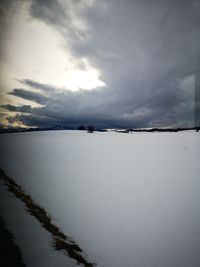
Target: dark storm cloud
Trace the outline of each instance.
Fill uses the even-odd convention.
[[[28,105],[21,106],[7,105],[1,106],[8,111],[20,112],[23,114],[14,116],[11,121],[20,121],[28,126],[42,126],[42,120],[43,122],[43,127],[64,124],[70,126],[76,127],[80,124],[93,124],[97,127],[143,127],[152,125],[148,122],[153,122],[158,126],[160,119],[175,124],[175,116],[169,116],[165,109],[159,109],[159,115],[157,110],[148,106],[148,99],[144,100],[142,107],[138,104],[134,106],[132,103],[134,99],[126,94],[121,97],[117,95],[113,96],[113,92],[108,90],[106,91],[98,89],[93,91],[79,91],[75,92],[67,91],[62,92],[60,91],[52,91],[49,94],[47,103],[41,107],[31,107]],[[23,90],[23,94],[19,94],[22,98],[36,101],[37,93],[31,91],[31,98],[30,95],[30,91]],[[42,103],[40,99],[37,98],[37,103]],[[29,113],[31,115],[25,115],[25,113]],[[30,124],[27,120],[31,119]]]
[[[148,97],[145,106],[148,107],[160,109],[164,109],[164,110],[168,109],[169,110],[175,106],[183,100],[181,95],[180,90],[177,85],[170,85],[169,83],[169,86],[164,88],[159,88],[156,90],[154,90],[154,93]]]
[[[29,105],[18,106],[7,104],[8,105],[4,105],[0,106],[2,108],[6,109],[8,111],[15,112],[30,113],[31,111],[31,106]]]
[[[55,121],[51,120],[52,119],[37,116],[31,115],[27,115],[23,114],[21,115],[17,115],[13,117],[8,117],[7,120],[11,123],[18,122],[20,124],[26,125],[30,127],[35,127],[33,126],[42,127],[50,127],[55,125]]]
[[[133,127],[183,125],[193,125],[194,98],[185,99],[182,82],[199,71],[200,31],[200,6],[199,1],[191,0],[175,0],[132,1],[128,0],[122,1],[94,1],[92,5],[89,1],[53,1],[49,0],[41,1],[37,0],[32,2],[29,10],[31,18],[43,21],[60,32],[68,48],[70,44],[71,53],[78,59],[87,58],[91,64],[101,71],[101,80],[105,82],[106,87],[89,91],[69,92],[60,92],[52,86],[28,79],[20,81],[23,85],[36,89],[42,90],[47,96],[42,95],[25,90],[21,91],[14,90],[11,94],[46,105],[40,108],[31,108],[30,113],[55,120],[60,123],[89,121],[94,123],[98,121],[105,126],[128,126]],[[194,90],[192,82],[187,90]],[[84,27],[80,27],[83,23]]]
[[[45,95],[31,91],[30,91],[23,89],[13,89],[13,91],[9,93],[11,95],[22,98],[22,99],[29,100],[35,102],[39,104],[46,104],[48,102],[48,98]]]
[[[55,0],[32,0],[31,3],[30,12],[33,17],[44,20],[47,22],[54,24],[62,24],[63,20],[65,20],[65,12],[62,6],[59,1]]]
[[[57,89],[53,86],[47,84],[43,84],[32,80],[30,79],[25,79],[21,80],[16,80],[19,82],[24,85],[27,85],[35,89],[39,89],[45,92],[52,91],[53,91]]]

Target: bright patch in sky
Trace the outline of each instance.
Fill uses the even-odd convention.
[[[11,29],[8,37],[7,44],[5,49],[6,61],[3,66],[4,74],[4,83],[8,85],[7,89],[9,92],[11,88],[16,87],[16,83],[15,79],[24,79],[28,77],[31,79],[41,83],[50,84],[58,88],[71,90],[73,91],[81,89],[89,90],[106,85],[99,78],[100,74],[98,70],[91,66],[87,60],[82,58],[75,58],[71,55],[69,47],[64,47],[62,38],[56,30],[39,21],[30,19],[28,12],[28,5],[24,5],[22,9],[11,18]],[[77,67],[83,63],[85,67],[84,69]]]
[[[76,69],[69,69],[65,78],[65,85],[67,88],[68,89],[75,90],[82,89],[89,90],[99,87],[105,86],[105,82],[104,84],[99,78],[99,71],[94,68],[92,68],[89,64],[85,58],[84,60],[83,60],[87,68],[86,70]]]

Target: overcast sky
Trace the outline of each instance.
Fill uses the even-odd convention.
[[[199,69],[200,41],[200,1],[195,0],[68,0],[7,0],[1,1],[0,14],[1,27],[0,32],[0,59],[1,77],[0,88],[1,108],[1,127],[19,126],[34,127],[47,127],[62,124],[75,127],[81,124],[110,128],[115,127],[145,127],[194,126],[194,102],[195,76]]]

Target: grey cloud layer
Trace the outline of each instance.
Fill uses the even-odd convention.
[[[89,91],[69,92],[71,91],[61,92],[52,86],[39,83],[28,78],[20,82],[25,86],[43,91],[44,94],[23,89],[15,89],[10,94],[42,104],[43,108],[29,108],[29,117],[48,118],[54,122],[77,124],[84,122],[98,123],[103,126],[139,127],[152,126],[189,125],[193,125],[193,108],[194,98],[186,99],[180,84],[185,78],[196,74],[199,70],[200,32],[200,6],[199,1],[185,0],[166,1],[162,0],[144,1],[133,1],[129,0],[121,1],[73,1],[33,0],[29,11],[32,19],[38,19],[57,29],[63,37],[74,56],[78,58],[87,58],[94,66],[100,70],[102,75],[101,79],[106,83],[106,88]],[[24,120],[25,113],[16,116],[17,120]],[[29,125],[34,123],[28,121],[28,116],[25,123]],[[195,90],[192,86],[187,90]],[[85,26],[80,27],[81,23]]]
[[[39,104],[43,104],[43,107],[32,107],[29,105],[20,106],[8,105],[1,106],[6,110],[16,112],[21,112],[22,114],[17,114],[11,121],[15,120],[16,121],[26,123],[27,126],[34,126],[45,127],[60,124],[64,124],[75,127],[81,123],[88,124],[94,124],[98,127],[142,127],[159,125],[164,118],[165,123],[175,124],[177,121],[178,111],[175,115],[175,110],[177,98],[166,99],[166,96],[160,96],[160,91],[158,91],[159,95],[154,97],[153,100],[147,98],[145,102],[143,97],[138,97],[133,110],[134,99],[131,94],[113,95],[113,91],[108,89],[104,90],[97,89],[93,91],[83,91],[83,90],[75,92],[67,91],[62,92],[57,90],[52,90],[52,86],[45,85],[29,80],[28,84],[34,85],[35,89],[43,90],[43,93],[34,92],[29,90],[21,89],[14,89],[11,94],[24,99],[33,101]],[[166,111],[170,109],[174,111],[166,113]],[[22,83],[26,85],[26,80],[22,81]],[[160,102],[163,97],[163,102]]]
[[[31,91],[29,91],[22,89],[13,89],[13,91],[8,94],[22,98],[26,100],[30,100],[39,104],[47,104],[48,100],[48,98],[44,95],[40,93],[36,93]]]

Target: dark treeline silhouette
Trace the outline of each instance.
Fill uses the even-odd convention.
[[[27,132],[40,131],[62,130],[77,130],[75,129],[82,130],[86,130],[91,133],[92,132],[96,131],[101,132],[105,132],[108,130],[104,129],[100,129],[102,128],[95,129],[95,127],[90,125],[91,126],[87,126],[81,125],[77,128],[70,127],[66,125],[56,125],[58,126],[39,128],[16,128],[12,127],[8,128],[0,128],[0,134],[7,133]],[[143,129],[138,128],[118,129],[114,129],[116,132],[121,133],[140,132],[178,132],[188,130],[196,130],[198,133],[200,129],[200,127],[182,128],[178,127],[180,128],[153,128],[149,129],[141,128]]]
[[[93,133],[95,130],[94,126],[89,125],[87,128],[88,133]]]
[[[129,129],[126,131],[131,132],[178,132],[188,130],[194,130],[199,131],[200,129],[200,127],[183,128],[178,127],[180,128],[159,128],[143,129]]]
[[[78,128],[78,130],[87,130],[88,133],[94,133],[92,132],[96,131],[95,127],[91,125],[86,126],[82,125],[81,124]]]
[[[85,126],[84,125],[80,125],[78,128],[78,130],[86,130]]]

